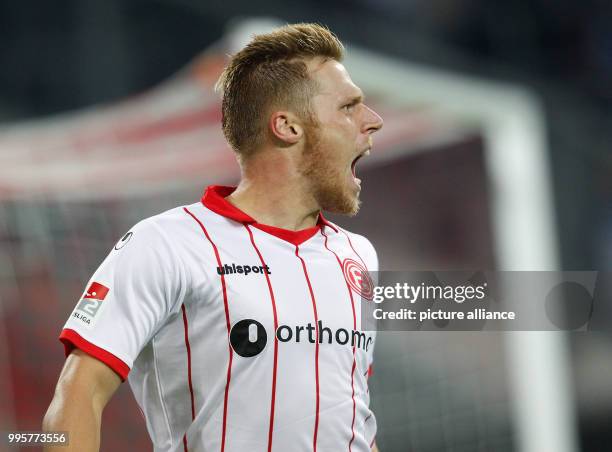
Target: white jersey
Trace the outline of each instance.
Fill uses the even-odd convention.
[[[321,217],[316,227],[296,232],[262,225],[223,199],[233,191],[232,187],[209,186],[200,203],[174,209],[142,221],[120,240],[93,276],[60,336],[68,354],[75,346],[102,361],[129,382],[143,412],[155,451],[304,452],[370,451],[376,431],[376,420],[369,407],[368,379],[374,347],[374,332],[361,331],[361,299],[371,295],[372,284],[365,270],[377,271],[376,251],[364,237],[345,231]]]

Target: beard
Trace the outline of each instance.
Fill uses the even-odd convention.
[[[303,152],[303,161],[301,173],[308,181],[312,195],[322,210],[352,216],[356,215],[360,206],[358,195],[347,185],[345,173],[338,163],[329,157],[334,155],[334,146],[324,141],[319,124],[312,124],[305,129],[305,144]]]

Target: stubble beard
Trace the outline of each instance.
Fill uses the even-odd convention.
[[[334,213],[344,214],[350,216],[355,216],[359,210],[361,203],[358,196],[347,186],[346,179],[342,169],[334,166],[329,157],[335,149],[325,143],[321,136],[319,124],[313,124],[305,129],[305,142],[302,174],[308,181],[314,198],[322,210]]]

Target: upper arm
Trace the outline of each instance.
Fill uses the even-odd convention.
[[[97,359],[78,349],[74,349],[66,359],[58,381],[53,402],[59,408],[68,405],[83,403],[91,403],[93,407],[101,411],[119,387],[121,380],[117,373]]]

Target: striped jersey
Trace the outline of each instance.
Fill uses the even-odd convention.
[[[367,239],[339,228],[320,215],[317,226],[296,232],[261,224],[225,200],[234,187],[209,186],[200,203],[176,208],[140,222],[118,242],[90,280],[84,294],[69,317],[60,336],[68,354],[75,346],[105,363],[129,383],[142,410],[155,451],[286,452],[370,451],[376,432],[376,419],[369,407],[368,379],[373,357],[375,333],[361,330],[361,302],[367,302],[372,284],[367,271],[376,271],[378,264],[375,250]]]

